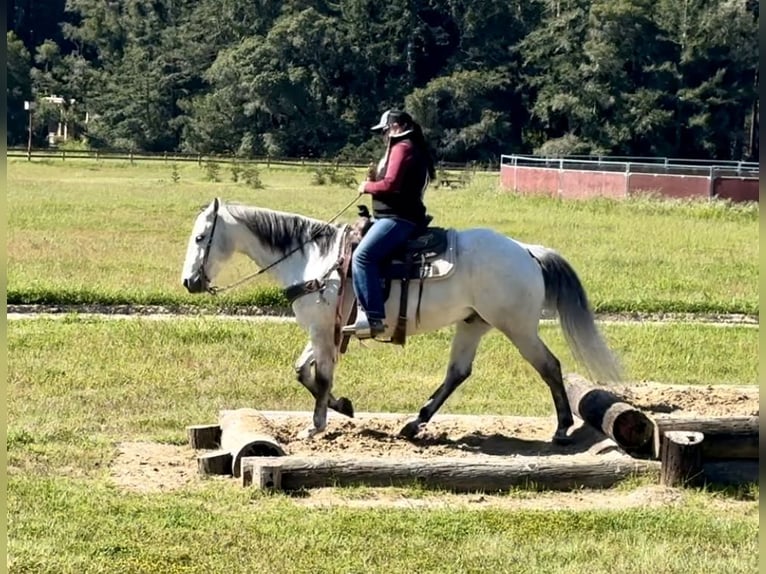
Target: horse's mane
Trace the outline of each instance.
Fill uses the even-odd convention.
[[[227,204],[228,211],[235,220],[242,223],[265,244],[276,252],[285,255],[297,248],[303,253],[305,246],[314,243],[318,248],[321,256],[329,255],[340,227],[300,215],[236,204]]]

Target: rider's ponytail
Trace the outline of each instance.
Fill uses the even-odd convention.
[[[423,156],[426,162],[428,174],[431,180],[435,179],[436,174],[433,156],[429,145],[424,135],[420,124],[415,121],[410,114],[404,111],[394,110],[390,110],[387,119],[388,124],[397,123],[405,130],[411,130],[412,134],[411,139]]]

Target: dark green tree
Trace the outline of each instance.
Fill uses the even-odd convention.
[[[18,145],[25,142],[25,134],[27,129],[28,119],[27,113],[24,108],[24,102],[32,99],[32,84],[30,71],[32,67],[31,56],[23,43],[13,31],[8,31],[7,36],[7,92],[6,96],[7,116],[7,146]]]

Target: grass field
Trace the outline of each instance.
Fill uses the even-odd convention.
[[[178,281],[190,229],[199,207],[216,197],[328,219],[355,197],[352,188],[313,185],[310,168],[262,168],[263,190],[228,181],[226,168],[221,169],[220,182],[205,181],[205,170],[192,163],[178,166],[179,183],[172,183],[170,164],[31,162],[16,160],[8,162],[8,301],[14,303],[57,302],[192,304],[284,304],[270,277],[261,278],[218,300],[185,295]],[[597,311],[694,311],[758,313],[758,207],[710,203],[598,200],[579,202],[517,196],[497,189],[497,174],[479,173],[470,186],[460,190],[431,189],[427,201],[437,224],[457,227],[488,226],[524,241],[544,244],[559,250],[577,269]],[[242,258],[229,267],[219,283],[225,284],[253,270],[252,263]],[[340,220],[352,221],[356,211],[352,208]]]
[[[758,571],[758,485],[722,491],[682,491],[649,507],[561,510],[553,502],[537,509],[513,506],[514,502],[544,495],[519,490],[500,497],[509,507],[480,507],[469,502],[425,508],[358,508],[338,502],[319,509],[285,494],[266,495],[218,480],[201,480],[188,487],[165,493],[125,492],[110,477],[119,442],[142,440],[183,445],[185,425],[213,420],[220,408],[309,409],[311,396],[295,381],[291,366],[306,339],[294,323],[259,323],[210,317],[114,321],[70,315],[62,318],[13,321],[8,323],[8,566],[12,573],[219,573],[265,571],[277,573],[488,572],[587,574],[626,572],[633,574],[749,573]],[[15,303],[140,303],[212,305],[282,304],[273,282],[265,277],[223,299],[186,296],[178,282],[187,239],[197,209],[214,196],[328,219],[354,196],[351,188],[312,185],[310,168],[262,168],[263,189],[232,182],[225,167],[218,182],[205,181],[205,170],[194,164],[179,164],[174,184],[171,164],[8,160],[8,301]],[[478,174],[465,190],[430,190],[427,202],[440,225],[490,226],[523,240],[555,247],[575,265],[598,311],[758,312],[758,207],[707,203],[655,202],[649,200],[565,202],[499,192],[494,174]],[[604,336],[623,360],[629,379],[675,383],[757,385],[758,328],[673,324],[604,324]],[[443,329],[399,347],[351,345],[337,372],[336,391],[353,399],[357,411],[415,411],[439,383],[445,370],[451,329]],[[550,416],[553,411],[548,389],[499,334],[493,332],[481,344],[473,375],[445,405],[441,412]],[[543,325],[541,334],[569,372],[578,370],[557,326]],[[389,495],[404,503],[444,499],[444,494],[415,488],[396,489]],[[614,497],[638,495],[648,485],[631,481],[608,493]],[[252,270],[251,263],[238,258],[221,283]],[[362,500],[374,495],[363,488],[340,490],[341,500]]]
[[[133,573],[192,573],[221,574],[264,570],[281,573],[347,573],[370,574],[398,571],[452,573],[509,572],[524,574],[600,574],[623,572],[634,574],[709,573],[741,574],[758,572],[758,514],[753,503],[721,515],[717,497],[691,494],[671,508],[592,512],[546,511],[350,509],[346,508],[304,509],[283,496],[253,498],[246,489],[214,483],[203,484],[197,491],[155,496],[125,495],[100,482],[55,477],[31,479],[11,477],[9,488],[11,572],[40,574]]]
[[[58,573],[135,572],[235,572],[267,569],[272,572],[385,572],[395,568],[419,572],[483,572],[640,573],[755,572],[757,567],[758,489],[723,494],[688,491],[667,507],[569,511],[438,508],[432,510],[328,508],[306,508],[286,495],[262,496],[230,483],[209,480],[179,491],[162,494],[124,493],[108,478],[116,443],[128,439],[183,444],[185,425],[213,419],[218,409],[252,404],[274,409],[304,409],[310,406],[308,393],[295,382],[289,368],[304,339],[296,325],[203,318],[121,321],[71,317],[10,322],[9,326],[9,541],[12,572]],[[757,329],[675,325],[655,326],[606,325],[605,333],[636,378],[677,382],[751,384],[756,382]],[[383,346],[368,350],[352,347],[339,368],[337,390],[353,398],[359,410],[413,411],[424,400],[442,376],[448,331],[431,334],[402,350]],[[548,390],[498,335],[490,335],[481,348],[474,375],[445,406],[444,412],[551,415]],[[543,335],[568,367],[572,364],[556,327],[544,327]],[[439,495],[405,488],[398,494],[404,501]],[[348,488],[345,497],[365,496]],[[527,496],[514,491],[506,497]]]

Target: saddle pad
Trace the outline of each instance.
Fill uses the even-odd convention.
[[[457,257],[457,231],[450,227],[447,231],[447,246],[445,251],[434,258],[429,258],[426,262],[422,271],[422,279],[443,279],[451,275],[455,268]],[[414,258],[411,268],[404,262],[397,260],[393,261],[385,272],[386,277],[393,279],[401,279],[406,275],[413,279],[421,279],[421,263],[419,258]]]

